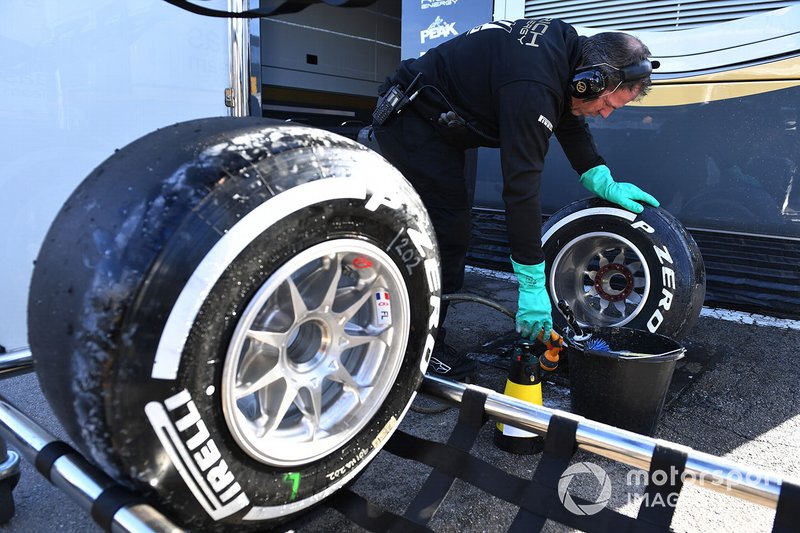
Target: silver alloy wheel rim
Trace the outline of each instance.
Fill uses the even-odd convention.
[[[635,318],[641,311],[648,297],[651,285],[649,269],[642,253],[633,243],[617,234],[605,232],[593,232],[576,237],[560,250],[553,262],[550,277],[550,293],[553,301],[566,300],[571,307],[579,323],[583,325],[601,326],[623,326]]]
[[[237,444],[254,459],[273,466],[287,467],[310,462],[325,456],[342,446],[364,427],[383,404],[398,376],[406,349],[410,319],[409,297],[402,275],[394,262],[382,250],[367,242],[353,239],[338,239],[316,245],[298,254],[276,271],[255,294],[237,323],[224,363],[221,390],[225,420]]]

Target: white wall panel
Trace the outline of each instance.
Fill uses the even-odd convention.
[[[0,5],[0,148],[0,306],[0,343],[9,350],[27,346],[26,311],[28,287],[34,261],[45,234],[61,205],[87,174],[120,147],[157,128],[193,118],[227,115],[223,95],[229,80],[227,21],[194,15],[158,0],[1,0]],[[227,0],[214,0],[209,7],[227,9]]]

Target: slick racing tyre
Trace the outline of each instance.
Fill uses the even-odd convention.
[[[353,141],[319,130],[257,119],[221,118],[187,122],[156,131],[118,151],[95,170],[69,198],[49,230],[35,265],[29,301],[29,332],[35,367],[45,394],[64,427],[86,455],[121,482],[140,491],[176,522],[193,530],[261,530],[298,515],[353,480],[383,447],[408,409],[427,367],[439,314],[439,259],[433,231],[421,201],[403,177],[378,155]]]
[[[566,326],[566,321],[556,309],[558,300],[565,300],[572,309],[579,324],[602,327],[621,326],[655,332],[680,340],[684,338],[698,318],[705,296],[705,273],[702,257],[692,237],[673,216],[663,209],[647,207],[638,215],[597,198],[576,201],[553,214],[543,226],[543,250],[545,255],[548,290],[553,302],[553,320],[559,332]]]

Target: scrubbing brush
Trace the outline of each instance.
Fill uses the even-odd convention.
[[[601,351],[600,352],[611,350],[609,344],[604,340],[584,331],[578,323],[571,308],[565,300],[559,300],[557,304],[559,310],[566,320],[573,334],[571,341],[585,350]]]
[[[584,350],[590,350],[603,352],[611,350],[609,344],[604,340],[600,338],[594,337],[590,335],[588,339],[583,343]]]

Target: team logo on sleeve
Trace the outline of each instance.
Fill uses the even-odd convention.
[[[547,118],[542,115],[540,115],[538,119],[538,122],[542,124],[552,133],[553,129],[553,124]]]

